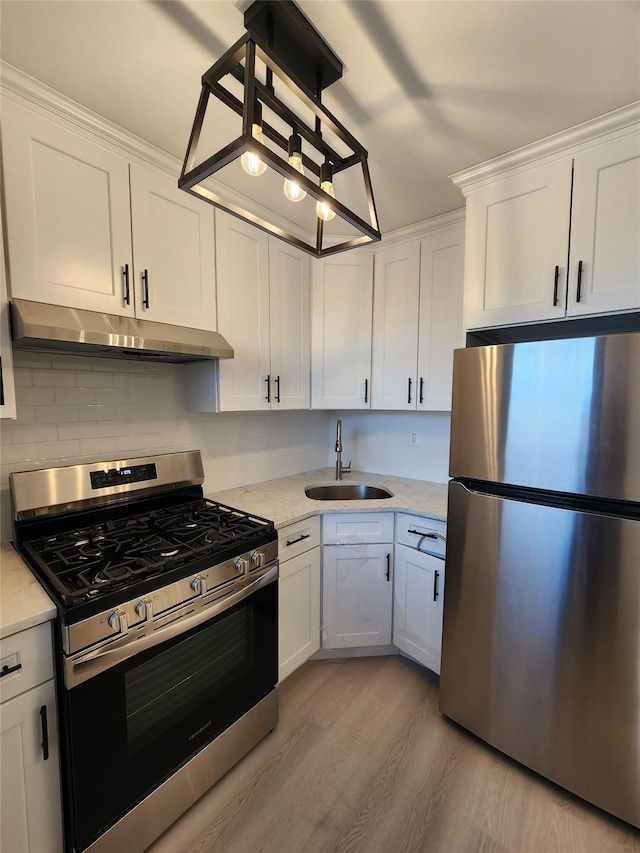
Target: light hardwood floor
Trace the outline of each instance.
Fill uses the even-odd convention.
[[[640,833],[521,767],[443,717],[438,710],[438,678],[402,656],[307,662],[281,685],[280,724],[150,848],[149,853],[370,853],[606,853],[640,851]]]

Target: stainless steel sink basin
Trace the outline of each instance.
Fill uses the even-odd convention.
[[[306,488],[305,491],[306,496],[315,500],[361,500],[382,499],[391,498],[394,494],[385,488],[368,485],[344,484],[338,483],[334,485],[312,486]]]

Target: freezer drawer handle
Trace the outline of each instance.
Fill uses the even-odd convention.
[[[434,580],[433,599],[434,603],[437,599],[439,594],[438,588],[438,584],[439,576],[440,572],[436,570],[434,573]]]
[[[287,540],[286,542],[286,546],[290,546],[294,544],[296,544],[310,537],[311,534],[302,534],[297,538],[293,540]]]

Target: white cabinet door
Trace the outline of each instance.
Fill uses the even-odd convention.
[[[6,288],[5,263],[5,250],[2,211],[0,206],[0,346],[0,418],[16,418],[15,388],[10,330],[9,311]]]
[[[450,411],[453,371],[453,352],[455,348],[464,346],[462,311],[464,253],[464,225],[431,234],[421,241],[420,258],[420,298],[418,364],[418,383],[416,391],[417,409],[421,411]]]
[[[216,247],[217,267],[218,329],[227,338],[234,349],[234,359],[219,361],[219,406],[221,411],[268,410],[273,389],[270,377],[269,292],[269,243],[267,234],[235,217],[221,211],[216,211]]]
[[[310,407],[310,343],[309,339],[310,319],[310,260],[307,254],[271,236],[269,243],[270,337],[271,366],[270,370],[273,382],[271,404],[274,409],[304,409]]]
[[[440,673],[440,667],[444,582],[444,561],[434,556],[420,552],[398,543],[395,547],[395,568],[393,614],[393,644],[436,673]]]
[[[279,678],[281,682],[320,649],[320,611],[321,607],[320,592],[320,548],[316,547],[304,553],[280,563],[279,592]]]
[[[323,551],[323,581],[322,646],[326,649],[387,645],[391,643],[392,607],[392,556],[393,546],[389,544],[372,545],[324,546]]]
[[[136,313],[138,317],[160,322],[207,330],[216,330],[216,308],[214,242],[214,211],[212,207],[178,188],[177,181],[132,163],[130,167]]]
[[[372,362],[371,409],[416,410],[416,372],[417,366],[420,272],[420,243],[416,241],[382,250],[375,255],[374,278]]]
[[[373,259],[371,254],[354,251],[315,261],[312,279],[312,348],[311,365],[312,387],[312,409],[368,409],[370,405],[372,302],[373,288]]]
[[[0,850],[18,853],[55,853],[62,850],[62,836],[58,741],[54,681],[50,680],[3,703],[0,708],[1,722],[1,788]],[[46,711],[49,753],[46,761],[43,750],[43,707]]]
[[[132,275],[131,231],[128,162],[80,134],[20,107],[5,98],[2,113],[2,133],[9,264],[9,284],[12,297],[122,315],[134,315],[134,302],[131,283],[127,289],[125,275]]]
[[[477,328],[559,318],[565,315],[568,243],[571,197],[572,162],[570,158],[524,171],[481,188],[471,194],[467,202],[465,273],[465,328]]]
[[[567,312],[569,316],[640,308],[640,134],[636,133],[611,143],[577,154],[574,163],[574,183],[571,234],[571,255]]]

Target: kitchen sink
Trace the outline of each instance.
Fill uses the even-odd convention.
[[[305,489],[306,496],[315,500],[360,500],[383,499],[393,497],[393,493],[384,488],[370,485],[342,484],[337,484],[333,485],[311,486]]]

